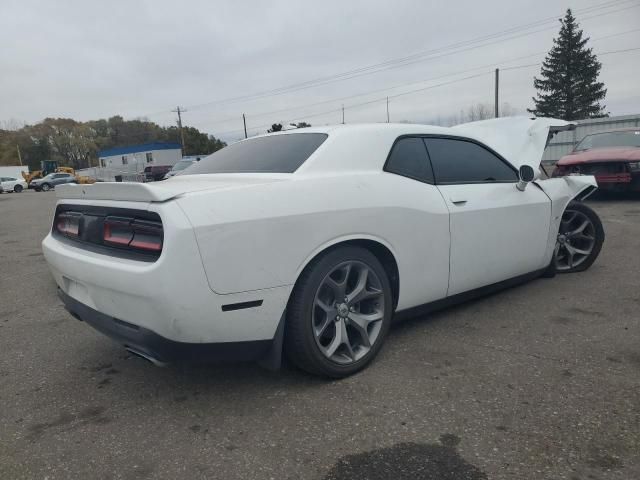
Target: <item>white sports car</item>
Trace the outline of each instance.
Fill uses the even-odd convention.
[[[539,180],[539,164],[549,136],[572,125],[560,120],[521,117],[482,121],[450,128],[405,124],[345,125],[294,130],[244,140],[220,150],[189,168],[188,173],[160,183],[103,183],[60,186],[52,230],[43,242],[43,249],[65,305],[72,314],[124,345],[127,349],[158,364],[183,359],[258,359],[270,367],[278,367],[282,351],[299,368],[323,376],[344,377],[364,368],[380,351],[392,318],[437,308],[544,274],[584,270],[594,262],[605,238],[601,222],[590,208],[578,201],[597,187],[593,176],[576,176]]]

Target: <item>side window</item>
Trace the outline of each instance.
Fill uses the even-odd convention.
[[[405,137],[396,141],[387,160],[384,170],[388,172],[396,174],[424,182],[434,184],[434,178],[427,152],[423,139],[419,137]]]
[[[428,138],[425,139],[431,161],[433,166],[436,182],[442,184],[480,183],[501,182],[518,182],[518,177],[515,170],[494,154],[485,148],[472,142],[462,140],[443,138]]]

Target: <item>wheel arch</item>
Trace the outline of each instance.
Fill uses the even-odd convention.
[[[371,252],[381,263],[386,273],[391,285],[394,311],[399,300],[400,279],[397,257],[389,243],[377,237],[366,235],[352,235],[354,236],[341,237],[330,241],[324,244],[313,251],[298,268],[296,275],[296,283],[301,275],[315,260],[320,258],[331,250],[344,246],[358,246]]]
[[[394,312],[398,302],[400,285],[398,264],[393,250],[389,243],[377,237],[366,235],[352,235],[331,240],[315,249],[299,266],[296,272],[295,281],[289,294],[289,301],[293,293],[295,284],[299,281],[302,274],[313,262],[332,250],[341,246],[357,246],[367,249],[380,261],[390,281],[393,299]],[[284,334],[286,319],[286,307],[276,330],[271,348],[259,362],[260,365],[269,370],[278,370],[281,366],[284,343]]]

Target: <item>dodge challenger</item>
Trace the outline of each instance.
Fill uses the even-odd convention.
[[[573,175],[541,180],[538,167],[547,141],[555,132],[572,127],[562,120],[519,117],[474,122],[450,128],[404,124],[366,124],[305,128],[250,138],[220,150],[163,183],[103,183],[60,186],[51,231],[43,241],[43,251],[67,311],[140,356],[160,365],[175,361],[256,360],[277,369],[284,353],[294,365],[313,374],[336,378],[351,375],[368,365],[380,351],[393,319],[430,311],[542,275],[585,270],[596,260],[605,236],[599,217],[580,200],[596,188],[594,176]]]

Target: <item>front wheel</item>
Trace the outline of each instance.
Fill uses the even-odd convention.
[[[51,188],[51,186],[47,183],[45,183],[41,185],[41,190],[45,192],[49,191]]]
[[[393,307],[391,288],[386,272],[378,259],[369,251],[359,247],[346,246],[336,248],[310,264],[303,273],[294,288],[287,310],[285,337],[285,353],[296,366],[310,373],[335,378],[342,378],[353,374],[365,367],[379,353],[390,324]]]
[[[23,188],[21,185],[15,185],[13,190],[15,193],[19,193],[22,192]]]
[[[600,218],[592,209],[583,203],[572,200],[567,207],[562,217],[556,244],[554,255],[555,268],[558,273],[570,273],[583,271],[589,268],[597,258],[601,250],[605,236],[604,230]]]

